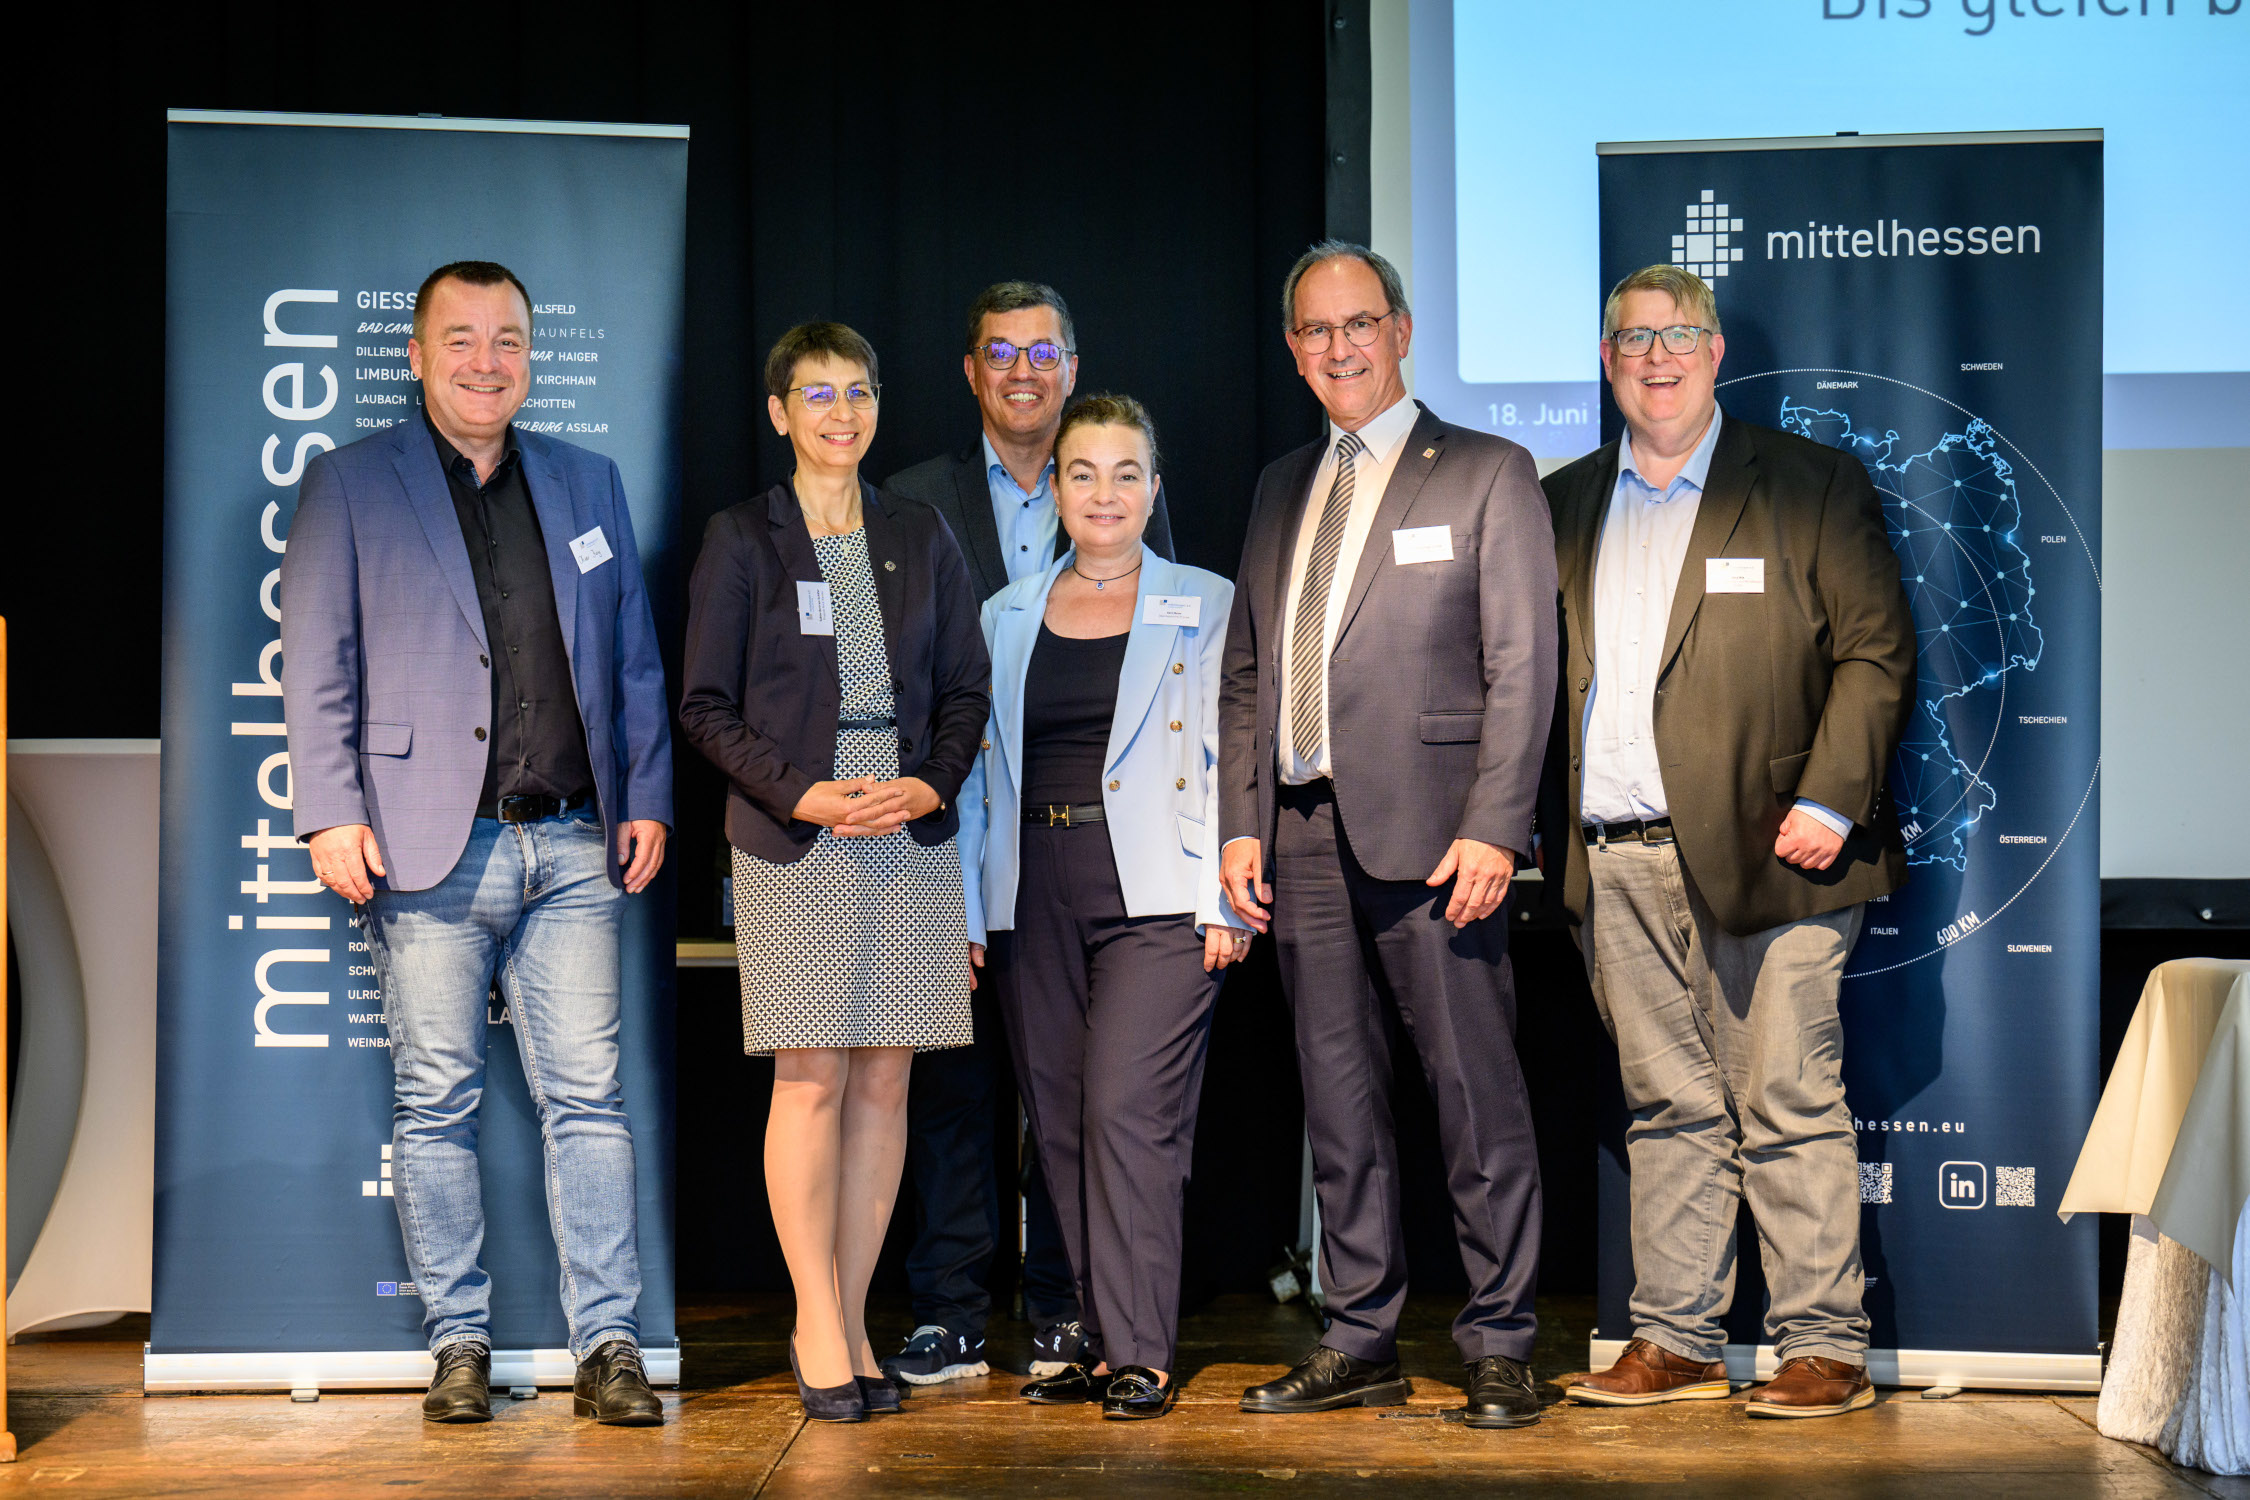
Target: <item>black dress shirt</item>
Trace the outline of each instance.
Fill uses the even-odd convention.
[[[1058,636],[1042,622],[1025,675],[1023,729],[1025,741],[1022,804],[1028,807],[1102,802],[1102,778],[1115,713],[1119,683],[1129,632],[1089,640]]]
[[[502,796],[545,794],[568,798],[589,794],[594,780],[555,601],[545,540],[530,495],[514,430],[508,430],[504,454],[488,480],[480,485],[473,462],[454,448],[432,424],[430,430],[448,482],[474,576],[491,656],[492,728],[478,816],[493,816]]]

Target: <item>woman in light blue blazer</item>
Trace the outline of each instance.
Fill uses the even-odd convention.
[[[1085,1311],[1088,1351],[1081,1363],[1023,1388],[1025,1399],[1042,1404],[1100,1402],[1106,1419],[1159,1417],[1172,1407],[1184,1195],[1212,1012],[1224,967],[1247,953],[1250,938],[1220,894],[1216,841],[1217,691],[1234,586],[1212,573],[1168,562],[1141,543],[1160,481],[1156,434],[1145,410],[1128,396],[1090,396],[1066,412],[1057,438],[1054,481],[1059,518],[1073,549],[1041,574],[1018,580],[983,606],[983,628],[993,658],[994,708],[976,770],[963,790],[961,843],[972,959],[988,964],[1010,1035],[1022,1094]]]

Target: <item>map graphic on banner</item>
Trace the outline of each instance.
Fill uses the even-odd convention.
[[[1867,1310],[1877,1351],[1941,1351],[2037,1360],[1984,1383],[2094,1381],[2094,1241],[2051,1212],[2093,1109],[2097,1071],[2099,924],[2097,824],[2100,658],[2102,147],[2099,139],[2055,132],[2037,137],[1859,138],[1605,146],[1600,155],[1602,284],[1650,263],[1684,266],[1712,286],[1724,340],[1716,394],[1728,418],[1790,432],[1856,457],[1873,483],[1915,623],[1918,675],[1885,786],[1907,846],[1908,882],[1868,905],[1842,990],[1844,1078],[1859,1158]],[[1627,1177],[1620,1122],[1603,1149],[1601,1337],[1629,1333],[1630,1252],[1610,1239],[1623,1231]],[[1761,1343],[1763,1284],[1747,1223],[1737,1236],[1745,1261],[1727,1331],[1730,1344]],[[1622,425],[1605,400],[1604,440]]]

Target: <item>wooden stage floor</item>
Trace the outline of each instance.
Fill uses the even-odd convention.
[[[1460,1399],[1448,1301],[1415,1298],[1400,1352],[1416,1384],[1413,1404],[1388,1414],[1354,1411],[1299,1417],[1245,1417],[1234,1405],[1243,1387],[1279,1372],[1315,1341],[1306,1310],[1232,1296],[1193,1313],[1183,1325],[1183,1401],[1171,1417],[1145,1424],[1103,1423],[1091,1409],[1028,1408],[1013,1398],[1020,1376],[961,1382],[910,1400],[906,1414],[848,1427],[803,1422],[785,1362],[786,1304],[778,1298],[683,1307],[687,1379],[661,1430],[607,1429],[572,1418],[567,1392],[499,1406],[491,1425],[441,1428],[419,1421],[416,1393],[338,1394],[304,1405],[276,1396],[141,1397],[142,1318],[79,1334],[26,1338],[9,1352],[10,1417],[22,1457],[0,1471],[0,1491],[76,1496],[348,1496],[497,1497],[1261,1494],[1288,1496],[1655,1491],[1684,1496],[2224,1496],[2250,1500],[2250,1482],[2178,1470],[2152,1451],[2104,1440],[2093,1430],[2093,1399],[1969,1394],[1946,1402],[1890,1391],[1869,1412],[1805,1423],[1749,1422],[1736,1399],[1630,1412],[1554,1403],[1536,1427],[1512,1432],[1475,1432],[1441,1416]],[[1591,1303],[1558,1298],[1542,1303],[1542,1380],[1583,1367]],[[1029,1330],[1006,1321],[995,1327],[994,1362],[1020,1371],[1028,1355]]]

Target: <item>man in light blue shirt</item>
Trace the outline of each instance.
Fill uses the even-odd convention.
[[[1027,489],[1019,482],[995,448],[989,430],[979,438],[987,468],[993,516],[1008,583],[1044,570],[1054,555],[1058,518],[1052,487],[1054,463],[1050,452],[1037,472],[1037,480]]]

